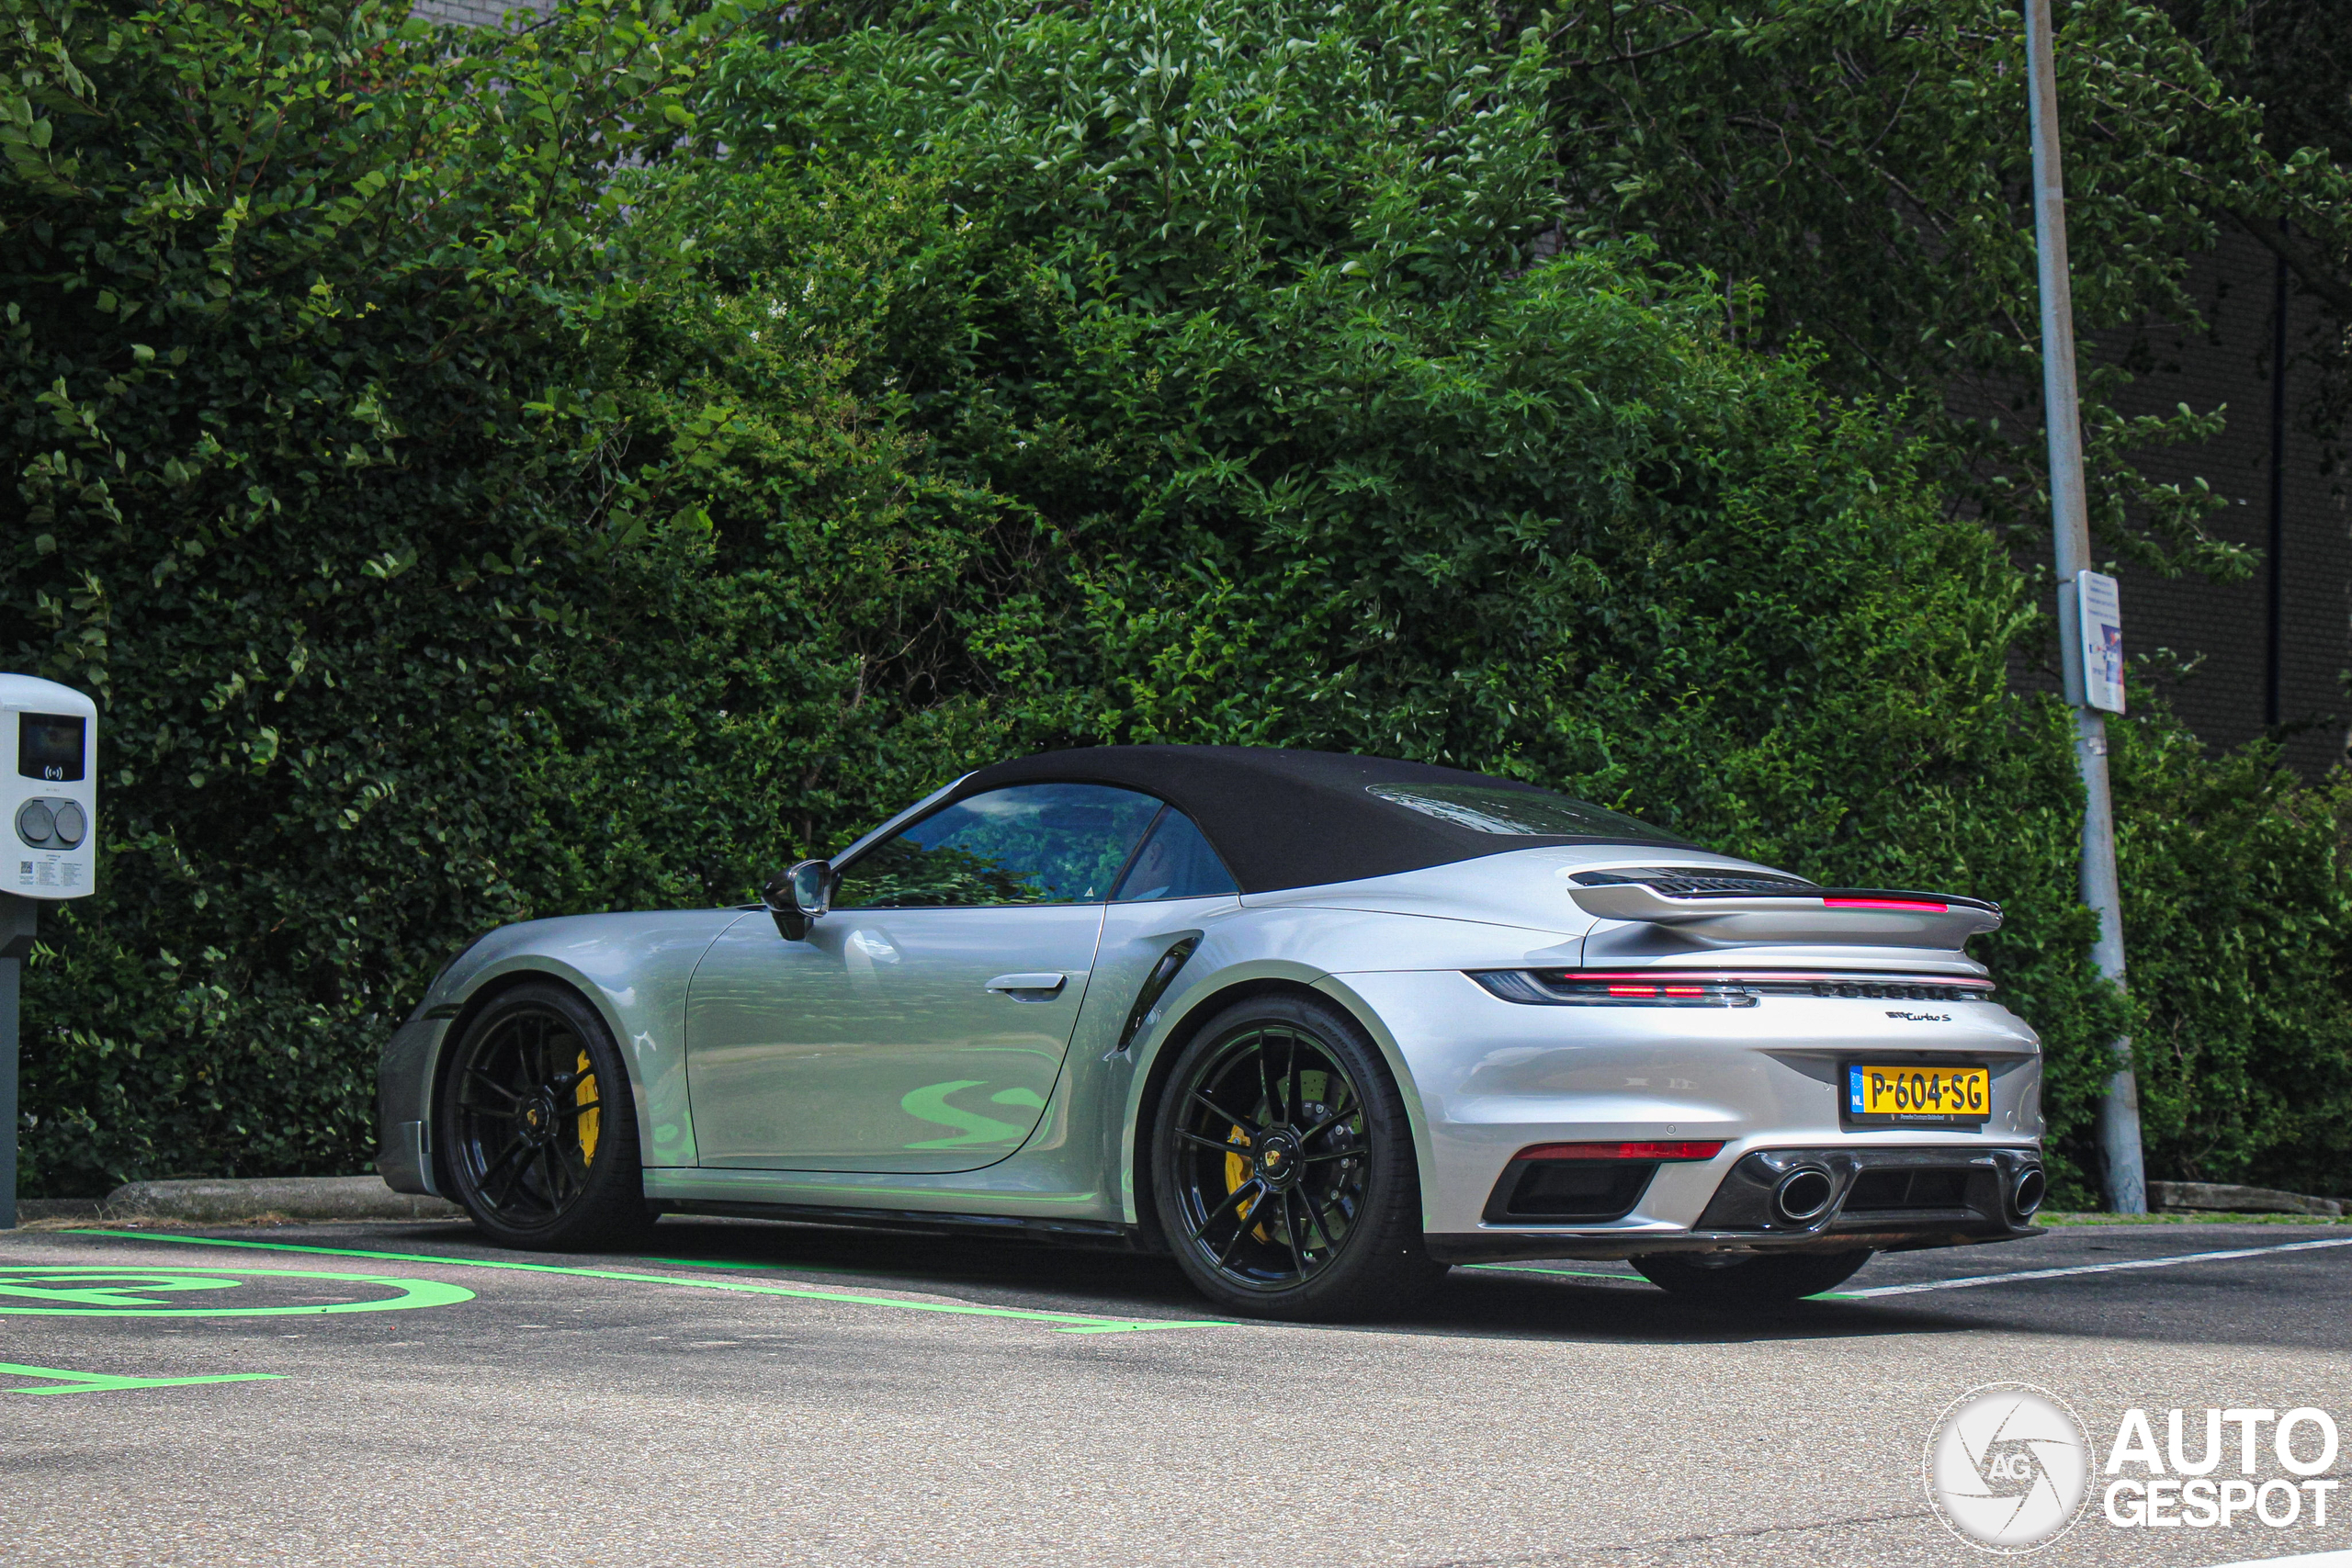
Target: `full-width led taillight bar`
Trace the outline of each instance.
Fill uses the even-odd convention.
[[[1991,981],[1973,977],[1852,972],[1838,973],[1779,971],[1734,972],[1614,971],[1532,969],[1470,972],[1471,978],[1499,998],[1524,1004],[1564,1006],[1753,1007],[1764,997],[1789,996],[1835,997],[1954,1002],[1989,999],[1995,988]]]
[[[1756,1006],[1758,998],[1744,986],[1726,977],[1650,974],[1591,974],[1557,970],[1503,970],[1473,972],[1472,978],[1498,998],[1525,1004],[1735,1008]]]
[[[1634,1142],[1577,1142],[1542,1144],[1523,1149],[1512,1157],[1520,1161],[1703,1161],[1714,1158],[1724,1146],[1723,1141],[1641,1141]]]

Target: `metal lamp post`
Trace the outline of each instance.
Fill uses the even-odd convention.
[[[2050,0],[2024,0],[2029,72],[2035,217],[2046,424],[2065,695],[2075,711],[2076,759],[2085,794],[2080,892],[2100,924],[2092,956],[2101,974],[2121,987],[2125,966],[2104,712],[2121,709],[2120,648],[2112,670],[2088,668],[2086,649],[2084,602],[2096,592],[2111,607],[2114,584],[2092,570],[2080,434]],[[2146,1197],[2136,1084],[2127,1039],[2112,1044],[2116,1063],[2100,1106],[2097,1128],[2109,1203],[2118,1213],[2145,1213]]]

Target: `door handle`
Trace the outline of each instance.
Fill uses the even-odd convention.
[[[1016,1000],[1037,1001],[1051,999],[1063,988],[1068,977],[1064,973],[1023,973],[1000,976],[987,982],[985,990],[1007,994]]]

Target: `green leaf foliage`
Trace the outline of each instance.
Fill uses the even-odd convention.
[[[1903,406],[1827,395],[1819,354],[1738,342],[1718,288],[1634,235],[1573,240],[1549,124],[1568,62],[1536,37],[1498,60],[1479,18],[1432,5],[945,6],[881,26],[584,4],[523,35],[440,34],[369,7],[254,14],[193,5],[128,17],[4,0],[47,138],[0,183],[0,430],[31,523],[0,556],[0,626],[18,666],[92,689],[104,704],[102,894],[51,916],[28,1000],[28,1186],[83,1192],[136,1176],[350,1169],[368,1155],[374,1053],[448,952],[486,925],[567,911],[725,902],[975,763],[1050,744],[1169,740],[1324,746],[1441,761],[1539,781],[1821,879],[1993,897],[2010,922],[1982,952],[2051,1048],[2049,1110],[2080,1199],[2086,1123],[2118,1033],[2141,1037],[2159,1172],[2343,1187],[2346,1065],[2341,795],[2300,788],[2257,752],[2212,761],[2160,713],[2117,728],[2134,994],[2098,982],[2074,883],[2079,806],[2064,712],[2007,690],[2007,661],[2041,622],[1994,535],[1954,513]]]

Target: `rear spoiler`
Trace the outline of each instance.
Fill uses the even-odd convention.
[[[1819,887],[1792,878],[1679,868],[1650,871],[1582,873],[1571,877],[1570,897],[1587,913],[1602,919],[1670,926],[1715,941],[1960,948],[1969,937],[1997,930],[2003,919],[1998,905],[1969,897],[1912,891]]]

